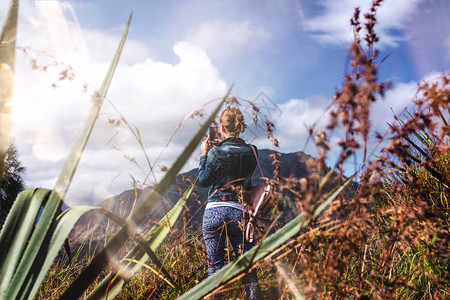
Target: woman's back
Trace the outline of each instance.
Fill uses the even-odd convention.
[[[224,250],[227,237],[231,243],[233,251],[238,256],[253,247],[254,243],[247,242],[244,238],[241,226],[245,218],[245,209],[240,201],[243,190],[251,188],[251,177],[257,163],[252,147],[245,143],[238,135],[246,129],[242,113],[238,108],[227,108],[222,114],[220,120],[220,131],[224,140],[214,147],[209,136],[202,144],[201,149],[202,153],[199,164],[199,185],[204,187],[211,186],[209,193],[209,199],[204,211],[202,229],[208,263],[208,275],[211,275],[224,266]],[[250,274],[246,274],[242,279],[248,299],[261,299],[261,293],[255,269]],[[216,294],[213,299],[220,296]]]
[[[249,145],[245,143],[243,139],[231,137],[226,139],[216,147],[211,148],[208,154],[208,157],[203,159],[200,163],[199,174],[199,186],[211,186],[209,194],[211,196],[210,202],[214,202],[220,200],[224,200],[224,195],[229,200],[235,201],[236,193],[235,188],[241,186],[247,191],[251,186],[251,177],[257,163],[253,151]]]

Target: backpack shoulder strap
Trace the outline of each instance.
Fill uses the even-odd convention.
[[[249,144],[249,145],[252,149],[256,160],[260,170],[261,176],[261,177],[265,177],[264,176],[261,166],[259,162],[258,155],[255,148],[252,144]]]

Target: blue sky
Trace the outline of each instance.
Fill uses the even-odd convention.
[[[176,126],[194,110],[202,107],[211,100],[221,97],[230,85],[234,84],[233,95],[241,99],[253,100],[262,92],[268,97],[255,99],[260,105],[265,98],[277,105],[271,116],[275,124],[281,152],[304,150],[313,156],[317,153],[312,145],[305,146],[307,127],[317,120],[323,125],[326,121],[325,108],[340,85],[347,66],[348,47],[352,39],[350,20],[357,5],[366,12],[371,0],[326,0],[240,1],[236,0],[134,1],[79,0],[75,1],[21,1],[16,63],[16,88],[13,110],[15,140],[27,171],[25,178],[28,187],[52,187],[85,117],[90,104],[89,96],[100,84],[112,58],[129,15],[134,14],[126,45],[108,96],[110,100],[131,125],[138,127],[152,165],[163,150]],[[380,35],[380,59],[386,57],[379,68],[379,78],[395,83],[386,98],[375,105],[372,120],[373,128],[382,132],[392,119],[391,107],[397,114],[411,101],[419,81],[450,70],[450,0],[385,0],[378,12],[379,25],[375,30]],[[153,184],[153,175],[145,182],[149,168],[136,140],[123,124],[113,124],[119,117],[111,104],[106,103],[83,158],[68,199],[70,203],[93,202],[132,187],[132,180]],[[155,178],[161,177],[160,166],[170,166],[202,119],[187,119],[155,165]],[[254,129],[245,136],[260,148],[270,147],[270,142]],[[75,71],[75,80],[57,81],[58,73],[69,65]],[[36,57],[40,64],[49,66],[48,71],[31,70],[30,61]],[[0,3],[0,17],[3,22],[8,6],[7,0]],[[198,157],[195,153],[185,169],[196,167]],[[19,50],[30,49],[27,56]]]
[[[228,0],[206,1],[197,0],[185,1],[100,1],[68,1],[74,8],[82,28],[94,28],[115,34],[120,32],[129,14],[133,12],[133,23],[130,38],[138,40],[150,48],[150,55],[159,60],[176,63],[178,59],[172,50],[174,42],[188,39],[202,45],[226,81],[236,83],[236,88],[246,92],[244,86],[248,83],[255,87],[255,80],[262,86],[266,85],[275,88],[277,99],[297,97],[307,97],[313,94],[332,94],[339,85],[345,68],[348,44],[351,34],[349,20],[355,6],[366,8],[371,1],[275,1],[232,1]],[[383,45],[380,57],[390,56],[380,69],[383,79],[397,79],[402,81],[419,80],[431,71],[444,71],[449,68],[448,38],[450,23],[448,16],[450,5],[447,1],[420,1],[386,0],[381,9],[380,15],[395,4],[396,11],[389,16],[398,21],[381,18],[384,26],[381,36],[390,40]],[[230,46],[226,31],[240,26],[252,31],[245,41],[232,40]],[[210,34],[217,34],[210,45],[199,36],[203,27],[210,27]],[[208,35],[203,29],[204,39]]]

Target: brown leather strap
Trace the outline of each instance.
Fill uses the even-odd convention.
[[[257,163],[259,167],[261,173],[261,177],[264,177],[264,175],[261,167],[259,161],[258,156],[256,152],[255,147],[251,144],[248,145],[252,148],[252,149],[255,156],[255,158],[257,161]]]
[[[245,235],[246,239],[249,243],[252,243],[254,239],[254,226],[253,221],[254,223],[254,218],[253,213],[250,213],[250,218],[247,224],[246,229]],[[249,144],[249,145],[252,149],[259,168],[261,173],[261,177],[265,177],[264,176],[262,169],[262,168],[259,162],[258,155],[255,148],[252,144]]]
[[[254,230],[253,219],[251,218],[248,222],[246,228],[246,233],[245,231],[246,236],[245,236],[247,241],[250,243],[252,243],[254,238]]]

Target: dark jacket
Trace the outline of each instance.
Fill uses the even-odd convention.
[[[217,146],[210,149],[207,155],[201,155],[199,165],[199,175],[198,184],[202,187],[211,186],[209,193],[209,202],[226,201],[238,201],[236,187],[240,186],[247,190],[251,189],[251,176],[257,164],[255,156],[252,149],[243,139],[233,137],[224,140]]]

